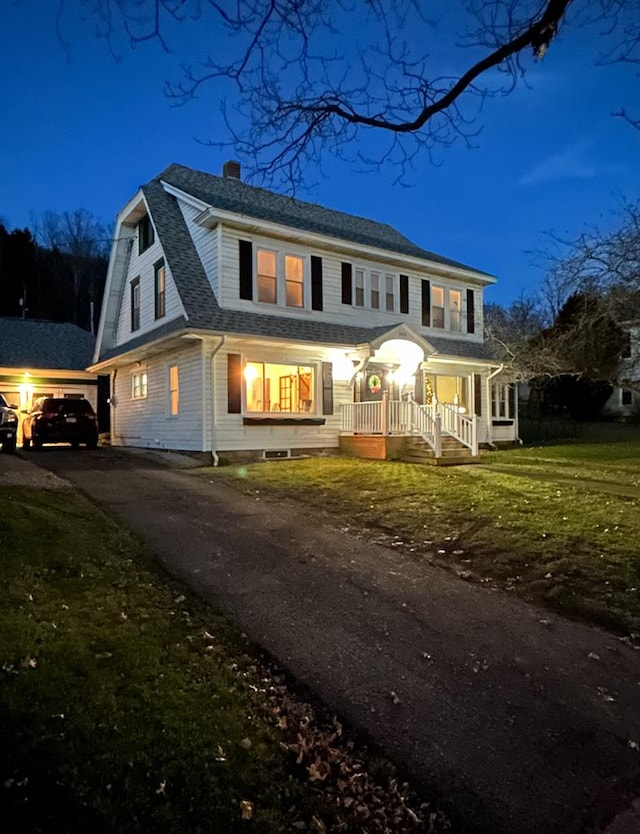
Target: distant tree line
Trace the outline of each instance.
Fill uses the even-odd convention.
[[[87,211],[77,210],[73,212],[44,212],[32,221],[32,228],[10,230],[0,221],[0,316],[32,318],[71,322],[95,333],[99,319],[101,304],[107,269],[111,235],[108,229]]]

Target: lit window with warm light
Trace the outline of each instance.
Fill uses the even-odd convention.
[[[461,329],[462,293],[458,290],[449,290],[449,303],[450,325],[450,329],[453,331],[460,331]]]
[[[179,412],[179,369],[177,365],[172,365],[169,369],[169,411],[171,416],[176,416]]]
[[[314,412],[315,367],[311,366],[256,362],[252,361],[246,363],[244,373],[247,412],[300,414]]]

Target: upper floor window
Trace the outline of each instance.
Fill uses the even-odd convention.
[[[145,215],[138,223],[138,251],[140,255],[153,244],[155,239],[154,227],[151,222],[149,215]]]
[[[387,274],[385,278],[385,303],[387,311],[394,311],[395,307],[395,276],[393,275]]]
[[[286,306],[291,307],[304,307],[304,260],[300,257],[285,255],[285,292]]]
[[[378,272],[372,272],[370,274],[371,300],[371,309],[380,309],[380,276]]]
[[[445,328],[444,287],[433,286],[431,291],[432,295],[431,300],[432,304],[431,317],[431,326],[435,328]]]
[[[155,264],[154,268],[155,276],[155,318],[158,319],[164,317],[166,313],[166,283],[165,262],[162,260]]]
[[[461,331],[462,297],[460,290],[449,290],[449,303],[450,325],[450,329],[453,331]]]
[[[137,277],[131,281],[130,288],[131,327],[132,332],[140,329],[140,278]]]
[[[265,303],[277,304],[277,257],[275,252],[264,250],[258,250],[257,255],[257,293],[258,301]]]
[[[355,269],[355,306],[364,307],[365,303],[365,291],[364,287],[365,283],[365,278],[364,269]]]

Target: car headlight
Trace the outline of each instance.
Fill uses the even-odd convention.
[[[1,414],[0,419],[0,423],[5,424],[18,424],[18,418],[15,412],[10,411],[6,411]]]

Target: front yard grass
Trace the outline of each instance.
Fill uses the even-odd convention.
[[[570,445],[518,449],[484,455],[484,466],[440,468],[400,463],[334,458],[316,458],[216,469],[218,477],[232,477],[245,488],[266,490],[324,508],[355,527],[372,529],[411,549],[416,554],[452,568],[466,579],[500,587],[548,607],[624,634],[640,632],[640,440],[621,444]]]
[[[2,487],[0,495],[0,828],[5,832],[78,834],[238,832],[319,832],[336,827],[346,814],[328,780],[314,783],[308,766],[329,755],[347,783],[354,767],[361,786],[365,777],[362,765],[338,754],[340,739],[329,743],[304,704],[291,698],[282,679],[248,652],[245,642],[207,605],[162,576],[138,541],[71,490],[50,491]],[[401,822],[389,829],[350,824],[346,830],[415,830],[399,786],[370,789],[366,812],[379,821],[393,814]],[[303,728],[309,755],[297,767],[289,744]]]

